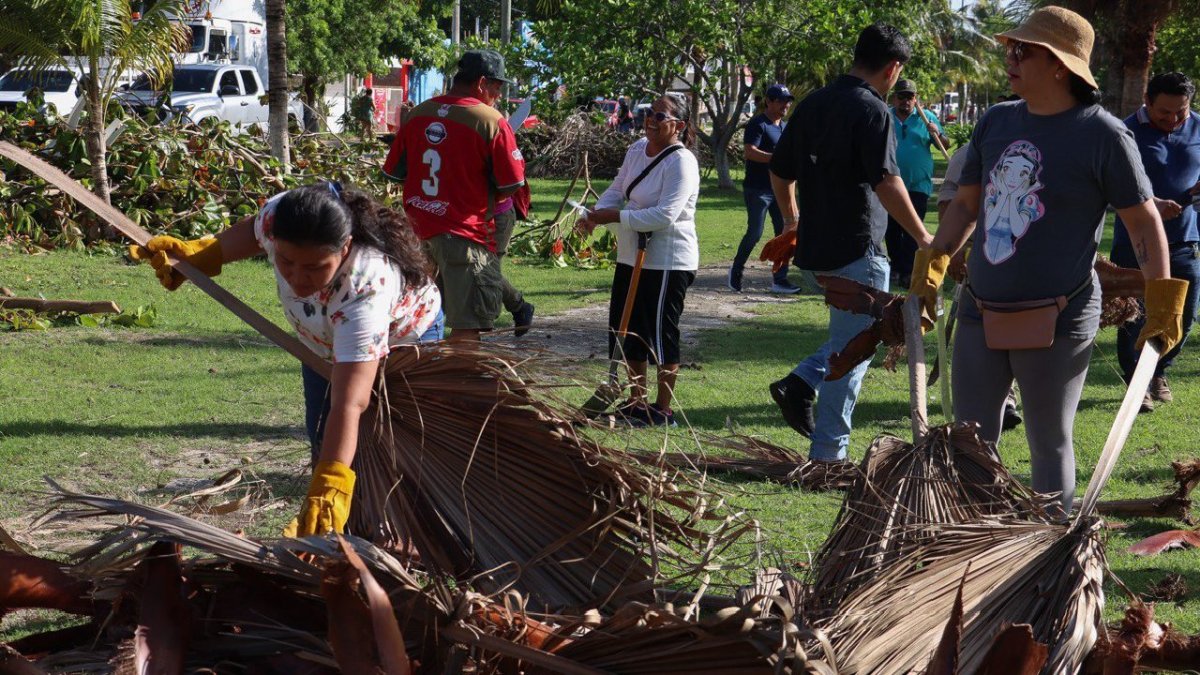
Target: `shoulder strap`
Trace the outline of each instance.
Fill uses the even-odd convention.
[[[683,144],[675,144],[664,149],[655,157],[651,163],[644,168],[642,172],[629,183],[625,191],[625,200],[629,199],[633,189],[646,178],[649,173],[672,153],[683,148]]]

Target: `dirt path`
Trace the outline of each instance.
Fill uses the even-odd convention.
[[[744,275],[744,293],[735,293],[726,286],[728,264],[710,265],[699,268],[695,283],[688,291],[681,323],[683,347],[693,347],[697,342],[699,332],[753,317],[755,307],[763,304],[796,302],[798,296],[778,295],[767,292],[771,284],[770,269],[765,263],[753,262],[747,265]],[[542,347],[568,358],[591,359],[606,359],[607,303],[595,303],[551,315],[537,315],[532,330],[522,338],[502,338],[516,344]],[[793,281],[799,280],[799,274],[793,274]]]

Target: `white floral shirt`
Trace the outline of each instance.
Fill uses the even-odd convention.
[[[305,297],[296,296],[275,265],[275,248],[272,233],[276,205],[285,192],[270,199],[260,210],[254,221],[254,235],[275,269],[279,296],[286,316],[302,341],[324,360],[332,362],[362,362],[382,359],[397,345],[414,343],[434,324],[441,309],[440,293],[432,280],[418,288],[407,288],[399,268],[375,248],[354,246],[328,285],[316,293]]]

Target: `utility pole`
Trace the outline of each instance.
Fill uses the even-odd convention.
[[[452,44],[456,46],[460,44],[461,21],[461,0],[455,0],[453,4],[453,9],[451,35]]]
[[[511,0],[500,0],[500,25],[501,41],[506,48],[511,43],[511,34],[512,12]],[[505,84],[502,91],[502,110],[508,109],[508,100],[511,96],[510,85]]]
[[[511,40],[512,9],[511,0],[501,0],[500,4],[501,20],[501,39],[504,45],[508,45]]]

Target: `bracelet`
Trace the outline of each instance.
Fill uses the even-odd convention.
[[[798,214],[797,216],[785,217],[783,220],[784,225],[795,224],[793,223],[798,223],[799,219]]]

